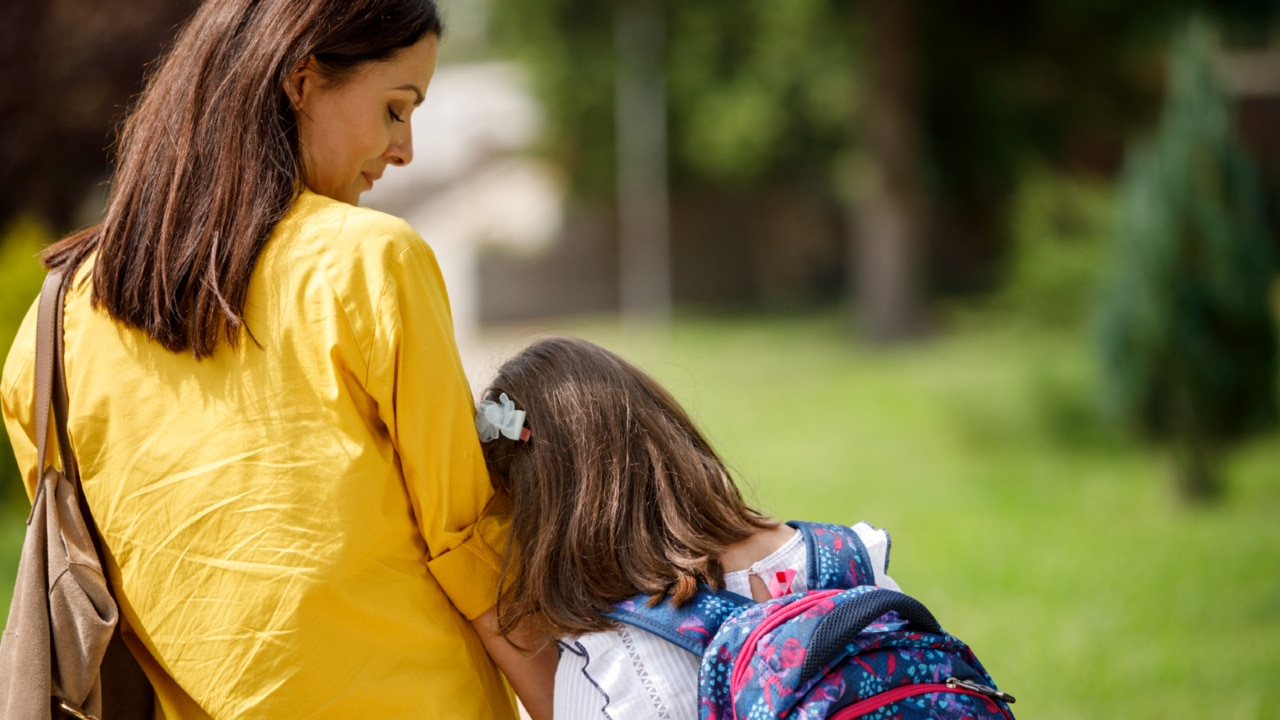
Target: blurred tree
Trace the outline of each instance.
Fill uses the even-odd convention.
[[[848,289],[867,294],[855,303],[872,316],[863,325],[888,338],[920,328],[928,294],[990,288],[998,279],[998,258],[1005,248],[1005,206],[1028,157],[1108,169],[1126,132],[1144,117],[1158,86],[1148,48],[1169,20],[1196,6],[1238,18],[1240,28],[1261,28],[1277,9],[1273,0],[991,0],[960,4],[945,0],[682,0],[652,0],[665,21],[665,84],[672,191],[711,186],[761,193],[779,187],[801,188],[847,209],[850,264]],[[0,57],[11,71],[0,76],[0,223],[26,208],[59,232],[95,219],[83,209],[87,192],[108,175],[111,129],[138,88],[143,69],[198,0],[14,0],[0,4]],[[548,150],[565,166],[580,196],[612,203],[615,183],[615,19],[620,0],[490,0],[498,42],[530,63],[549,111]]]
[[[1011,202],[1010,217],[1011,242],[1006,280],[992,299],[1002,320],[1073,333],[1087,327],[1087,318],[1095,303],[1100,282],[1106,270],[1110,236],[1114,228],[1115,182],[1095,175],[1074,175],[1034,166],[1028,168],[1018,183],[1018,189]]]
[[[660,0],[626,0],[617,10],[614,17],[616,62],[615,131],[617,166],[617,229],[619,256],[620,309],[624,319],[664,331],[670,322],[671,288],[669,182],[666,115],[665,34],[662,6]]]
[[[1155,136],[1132,151],[1122,175],[1114,271],[1101,305],[1100,342],[1106,402],[1113,413],[1147,436],[1168,443],[1176,454],[1177,486],[1183,495],[1196,501],[1214,496],[1222,486],[1215,470],[1219,454],[1228,444],[1275,422],[1277,414],[1276,381],[1277,346],[1276,325],[1269,306],[1269,290],[1275,274],[1271,231],[1266,218],[1263,187],[1256,169],[1236,139],[1231,107],[1212,63],[1213,36],[1206,24],[1196,22],[1178,39],[1171,57],[1171,87]]]
[[[42,226],[28,219],[9,224],[0,237],[0,350],[7,353],[22,321],[38,294],[45,274],[38,257],[39,253],[52,238]],[[11,510],[15,516],[20,512],[24,518],[30,506],[9,441],[6,434],[0,442],[0,515]]]
[[[846,292],[857,325],[876,341],[907,339],[924,331],[923,245],[928,227],[928,198],[924,175],[919,64],[923,4],[901,0],[865,0],[865,11],[861,17],[869,33],[867,71],[870,99],[865,108],[865,152],[869,156],[868,171],[849,200],[857,224],[848,252],[852,265]]]
[[[925,326],[925,299],[930,292],[987,289],[998,279],[998,259],[1006,244],[1005,210],[1022,166],[1031,160],[1108,172],[1114,170],[1126,134],[1151,116],[1159,90],[1157,43],[1171,22],[1193,8],[1206,8],[1256,27],[1275,15],[1271,0],[989,0],[979,4],[943,0],[685,0],[663,3],[667,27],[665,64],[672,192],[698,185],[763,189],[793,180],[821,188],[849,210],[849,286],[865,327],[878,337],[908,336]],[[548,110],[547,150],[565,166],[579,196],[608,203],[615,181],[613,16],[619,4],[576,0],[492,0],[496,42],[529,63]]]
[[[0,227],[25,210],[60,232],[95,218],[77,217],[89,191],[108,176],[112,125],[123,117],[129,98],[139,90],[145,64],[155,58],[181,21],[197,6],[197,0],[8,0],[0,5],[0,62],[7,70],[0,74],[0,120],[5,126],[0,138]]]
[[[833,16],[825,0],[790,0],[786,3],[668,2],[657,0],[646,4],[662,18],[666,51],[660,62],[666,106],[658,121],[667,123],[669,183],[675,194],[708,185],[735,190],[819,174],[818,186],[831,184],[822,175],[833,166],[832,158],[846,146],[854,101],[856,53],[842,39],[853,23],[829,24]],[[568,171],[576,194],[590,203],[612,204],[619,177],[626,177],[615,128],[637,121],[634,110],[615,120],[615,102],[631,93],[619,91],[618,39],[628,35],[614,30],[618,18],[635,9],[628,2],[600,3],[587,0],[495,0],[493,14],[498,44],[528,63],[548,113],[547,152]]]

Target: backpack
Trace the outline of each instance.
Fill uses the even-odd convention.
[[[791,522],[803,535],[808,548],[810,590],[758,602],[725,590],[714,592],[705,586],[686,604],[675,608],[669,596],[652,608],[643,594],[618,604],[608,617],[647,630],[700,657],[699,686],[701,720],[765,720],[769,718],[904,720],[939,718],[950,720],[1013,720],[1008,704],[1015,699],[1000,691],[967,644],[944,631],[924,604],[902,593],[874,586],[872,563],[862,541],[851,528],[838,525]]]

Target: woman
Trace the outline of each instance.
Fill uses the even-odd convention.
[[[472,422],[473,405],[456,350],[445,290],[430,248],[402,221],[354,206],[386,169],[412,160],[409,116],[423,100],[435,66],[442,23],[432,0],[210,0],[195,14],[153,74],[121,137],[118,163],[103,223],[58,242],[45,255],[46,265],[76,273],[65,306],[65,351],[72,445],[82,467],[83,491],[99,529],[126,639],[154,686],[161,717],[514,717],[514,702],[486,652],[500,665],[534,717],[548,717],[555,656],[520,652],[495,634],[492,608],[506,527],[496,512],[485,514],[492,495]],[[36,482],[32,396],[34,312],[30,313],[5,363],[1,393],[6,424],[30,491]]]

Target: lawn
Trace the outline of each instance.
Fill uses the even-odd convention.
[[[890,572],[904,589],[927,603],[947,629],[971,644],[1002,687],[1019,698],[1018,715],[1042,720],[1092,718],[1271,718],[1280,716],[1280,478],[1280,434],[1258,439],[1233,456],[1225,470],[1230,489],[1222,502],[1207,508],[1189,508],[1172,496],[1164,454],[1127,443],[1097,419],[1087,341],[1070,334],[972,327],[910,349],[877,352],[843,340],[839,323],[831,317],[740,322],[682,321],[664,343],[625,342],[617,331],[588,326],[573,329],[631,356],[670,387],[702,424],[760,506],[779,517],[851,522],[864,519],[891,530],[894,540]]]
[[[890,530],[894,540],[890,575],[929,606],[945,628],[971,644],[1003,689],[1018,697],[1017,715],[1042,720],[1092,718],[1270,718],[1280,716],[1280,506],[1280,434],[1260,438],[1233,455],[1224,471],[1230,487],[1224,500],[1205,508],[1186,507],[1171,494],[1164,454],[1123,441],[1096,419],[1086,342],[1068,333],[1019,330],[974,322],[907,349],[873,350],[846,340],[836,317],[808,316],[746,319],[683,319],[661,341],[640,341],[607,323],[580,323],[556,328],[590,337],[631,357],[669,386],[703,426],[758,506],[779,517],[852,523],[863,518]],[[20,518],[0,525],[0,601],[6,600],[20,537]]]

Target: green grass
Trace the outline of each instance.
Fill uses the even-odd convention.
[[[906,591],[924,600],[947,629],[971,644],[1002,687],[1018,697],[1018,716],[1038,719],[1274,718],[1280,714],[1280,504],[1280,434],[1258,439],[1233,455],[1224,471],[1230,488],[1223,501],[1205,508],[1186,507],[1170,491],[1169,466],[1161,452],[1126,443],[1096,420],[1088,348],[1082,339],[1065,334],[973,325],[907,349],[875,350],[847,341],[836,318],[827,316],[739,320],[684,319],[660,342],[638,340],[605,323],[567,325],[559,329],[586,336],[630,356],[670,387],[712,438],[758,506],[779,517],[844,522],[867,519],[894,534],[891,573]],[[0,599],[4,601],[20,535],[20,519],[0,526]]]
[[[628,354],[670,387],[703,426],[762,508],[779,517],[845,522],[867,519],[894,534],[891,573],[906,591],[926,601],[946,628],[971,644],[1002,687],[1018,697],[1017,714],[1029,718],[1267,718],[1280,716],[1280,530],[1280,435],[1259,439],[1233,455],[1226,469],[1228,496],[1211,508],[1186,507],[1170,491],[1169,466],[1161,452],[1127,444],[1096,419],[1087,344],[1081,338],[1058,333],[970,328],[910,349],[876,351],[846,341],[833,317],[742,322],[682,321],[662,344],[629,343],[614,329],[586,326],[571,329]]]

